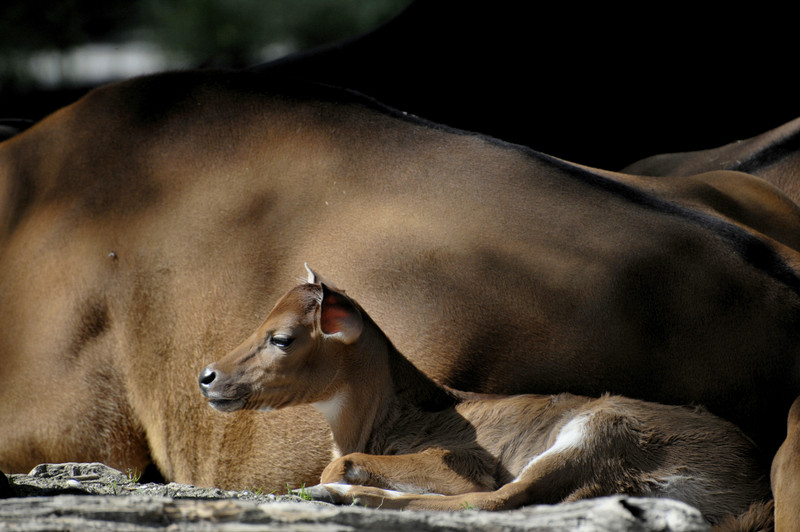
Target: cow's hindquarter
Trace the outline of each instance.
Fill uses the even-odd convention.
[[[314,482],[330,458],[329,439],[323,420],[309,410],[294,409],[272,415],[254,414],[224,416],[211,410],[195,390],[198,370],[236,343],[264,316],[263,290],[283,288],[271,285],[277,263],[262,226],[254,226],[251,215],[269,211],[270,198],[229,190],[223,173],[197,169],[209,165],[183,150],[169,150],[170,133],[161,138],[148,128],[134,135],[122,116],[98,116],[94,128],[83,128],[83,135],[70,135],[72,120],[85,111],[80,104],[48,120],[38,130],[2,146],[3,177],[24,183],[28,188],[9,215],[0,263],[0,316],[5,327],[0,343],[4,370],[0,371],[0,420],[7,429],[0,436],[0,470],[25,473],[38,463],[58,461],[102,461],[117,468],[141,471],[153,460],[167,479],[223,487],[275,488]],[[50,157],[28,156],[39,149]],[[56,137],[60,150],[49,151]],[[93,148],[104,146],[99,156]]]

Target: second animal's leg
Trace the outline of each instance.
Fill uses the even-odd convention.
[[[800,530],[800,396],[794,402],[789,412],[787,437],[777,453],[772,463],[771,480],[775,504],[775,524],[776,530]]]

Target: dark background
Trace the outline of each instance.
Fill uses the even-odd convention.
[[[299,77],[354,88],[397,108],[452,126],[485,133],[579,163],[611,169],[618,169],[640,158],[657,153],[706,149],[753,136],[800,116],[796,76],[798,48],[792,13],[767,3],[732,4],[653,2],[618,7],[607,3],[417,0],[405,11],[406,2],[389,2],[379,10],[373,0],[359,2],[287,1],[288,11],[272,11],[280,2],[233,0],[235,15],[221,15],[211,0],[106,1],[107,9],[92,10],[76,0],[69,2],[45,2],[62,7],[50,27],[84,27],[84,33],[106,38],[105,29],[128,35],[145,36],[166,48],[180,51],[184,66],[249,66],[279,76]],[[48,104],[23,105],[24,94],[3,83],[0,116],[48,112]],[[274,42],[298,53],[277,61],[254,52]],[[29,46],[33,29],[23,28],[14,41]],[[146,10],[141,6],[162,6],[158,18]],[[185,35],[196,37],[193,44],[179,44]],[[179,22],[164,30],[169,15]],[[299,6],[313,7],[303,15]],[[52,46],[67,46],[54,38]],[[186,15],[195,11],[199,22]]]
[[[94,85],[119,79],[118,73],[110,72],[106,78],[88,79],[75,75],[76,67],[87,68],[94,57],[85,51],[93,45],[102,44],[106,52],[119,49],[131,43],[144,43],[161,56],[168,68],[220,67],[239,68],[263,62],[293,51],[304,50],[358,34],[373,28],[402,10],[411,0],[3,0],[0,4],[0,117],[25,117],[37,119],[78,97]],[[42,59],[44,57],[50,77],[42,81]],[[133,68],[130,76],[141,72]],[[102,64],[93,69],[102,71]]]

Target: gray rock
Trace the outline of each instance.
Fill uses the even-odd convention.
[[[42,531],[47,530],[111,530],[119,532],[153,530],[282,531],[286,530],[319,532],[363,530],[399,531],[462,531],[495,532],[528,530],[569,531],[693,532],[710,530],[698,510],[682,503],[665,499],[651,499],[616,496],[556,505],[532,506],[509,512],[485,512],[470,510],[459,512],[430,512],[378,510],[305,501],[296,496],[227,491],[179,484],[138,484],[135,477],[100,464],[68,464],[39,465],[28,475],[8,475],[13,498],[0,500],[0,530]]]
[[[27,475],[9,475],[12,491],[19,497],[58,495],[70,494],[79,495],[142,495],[174,498],[227,499],[251,500],[264,502],[276,500],[276,496],[269,494],[258,494],[245,491],[238,492],[221,490],[216,488],[204,488],[177,483],[161,484],[153,483],[139,484],[133,472],[125,473],[100,463],[63,463],[61,464],[42,464],[36,467]],[[299,497],[283,496],[282,498],[301,500]]]

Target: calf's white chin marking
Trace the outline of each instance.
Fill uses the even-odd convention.
[[[225,412],[232,412],[241,409],[244,405],[245,401],[238,399],[209,399],[209,405],[213,408],[218,411]]]
[[[331,398],[324,400],[311,403],[316,409],[322,413],[330,425],[335,425],[343,411],[347,397],[346,393],[343,391],[337,391]]]

